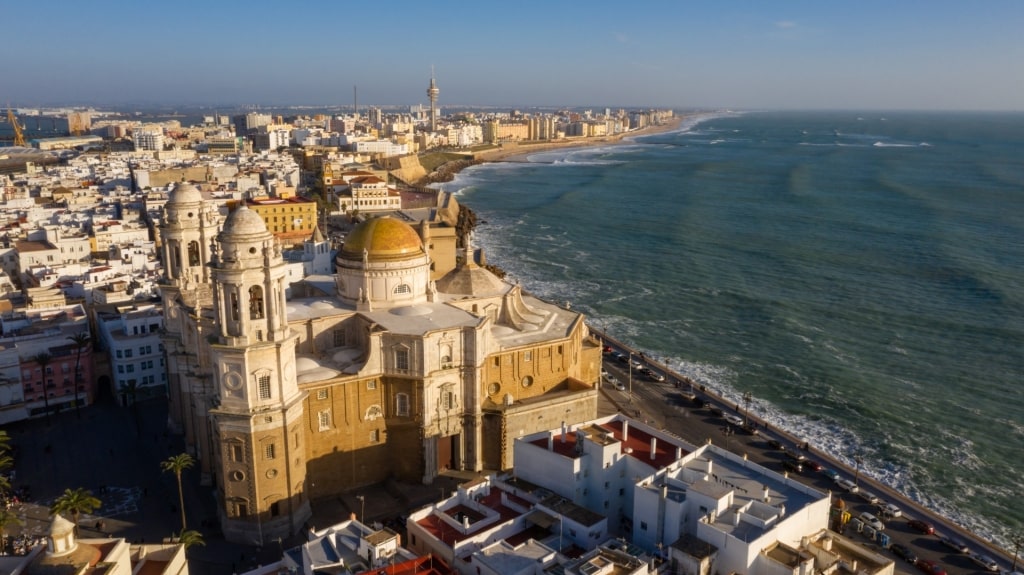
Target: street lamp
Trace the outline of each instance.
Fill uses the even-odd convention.
[[[630,349],[628,357],[628,379],[629,397],[629,401],[631,404],[633,399],[632,392],[632,365],[633,361],[632,359],[633,355]]]
[[[859,485],[859,474],[861,465],[863,461],[860,455],[855,455],[854,460],[856,464],[855,473],[855,485]]]
[[[1024,546],[1024,534],[1019,534],[1010,538],[1014,546],[1014,555],[1013,564],[1011,569],[1011,573],[1016,572],[1018,553],[1021,546]]]
[[[363,522],[364,518],[365,508],[365,499],[363,495],[357,495],[356,498],[360,501],[361,505],[361,511],[359,519],[360,522]]]
[[[746,426],[748,422],[747,419],[749,411],[749,405],[751,401],[752,397],[752,393],[748,391],[743,393],[743,399],[745,404],[744,419],[744,426]]]
[[[726,440],[726,451],[730,450],[731,440],[731,436],[735,433],[731,426],[727,426],[722,429],[722,433]]]

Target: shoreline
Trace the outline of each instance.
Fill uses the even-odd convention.
[[[653,135],[677,130],[692,114],[686,114],[673,117],[665,123],[619,134],[609,136],[590,138],[582,138],[523,145],[515,144],[504,144],[497,149],[484,151],[474,155],[474,159],[485,163],[502,162],[527,162],[529,155],[541,152],[563,149],[579,149],[621,144],[625,139],[641,136]]]

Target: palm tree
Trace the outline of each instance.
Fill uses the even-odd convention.
[[[83,350],[91,343],[91,335],[87,332],[81,332],[67,338],[76,344],[77,350],[75,369],[75,377],[74,381],[75,389],[75,403],[76,415],[81,418],[79,407],[79,391],[81,375],[80,364],[81,366],[81,357]]]
[[[186,469],[191,468],[195,462],[192,456],[187,453],[182,453],[171,457],[161,463],[161,467],[165,472],[169,471],[175,473],[177,481],[179,493],[179,501],[181,513],[182,527],[182,532],[187,531],[186,522],[186,517],[184,503],[182,481],[182,472]]]
[[[50,413],[48,399],[49,395],[47,377],[47,368],[52,360],[52,356],[46,352],[41,352],[32,357],[31,360],[38,364],[42,372],[43,390],[45,413],[47,424],[50,422]]]
[[[12,511],[3,507],[0,507],[0,551],[6,551],[6,530],[9,525],[19,525],[23,523],[21,519]]]
[[[65,489],[64,493],[57,498],[52,505],[50,510],[51,514],[68,513],[72,516],[77,535],[79,518],[82,513],[90,513],[101,506],[102,502],[97,498],[93,496],[92,492],[84,488],[78,488],[74,490],[70,489]]]
[[[205,546],[205,542],[201,533],[194,530],[183,530],[178,537],[178,543],[184,546],[186,552],[191,547],[196,545],[201,546]]]

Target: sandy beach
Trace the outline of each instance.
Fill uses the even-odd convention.
[[[676,130],[689,115],[677,116],[662,124],[611,136],[590,138],[574,138],[542,143],[520,145],[516,143],[504,143],[499,148],[485,151],[475,154],[475,159],[487,162],[498,162],[502,161],[515,162],[521,162],[526,161],[527,156],[539,152],[565,148],[579,148],[601,146],[618,143],[627,138],[656,134]]]

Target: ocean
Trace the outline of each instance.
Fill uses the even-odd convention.
[[[1024,313],[1024,113],[748,112],[692,115],[677,130],[610,146],[536,153],[526,162],[493,163],[472,167],[444,186],[479,215],[474,242],[528,291],[587,313],[592,324],[738,402],[751,393],[750,410],[849,464],[861,457],[862,471],[1008,549],[1011,536],[1024,532]]]

